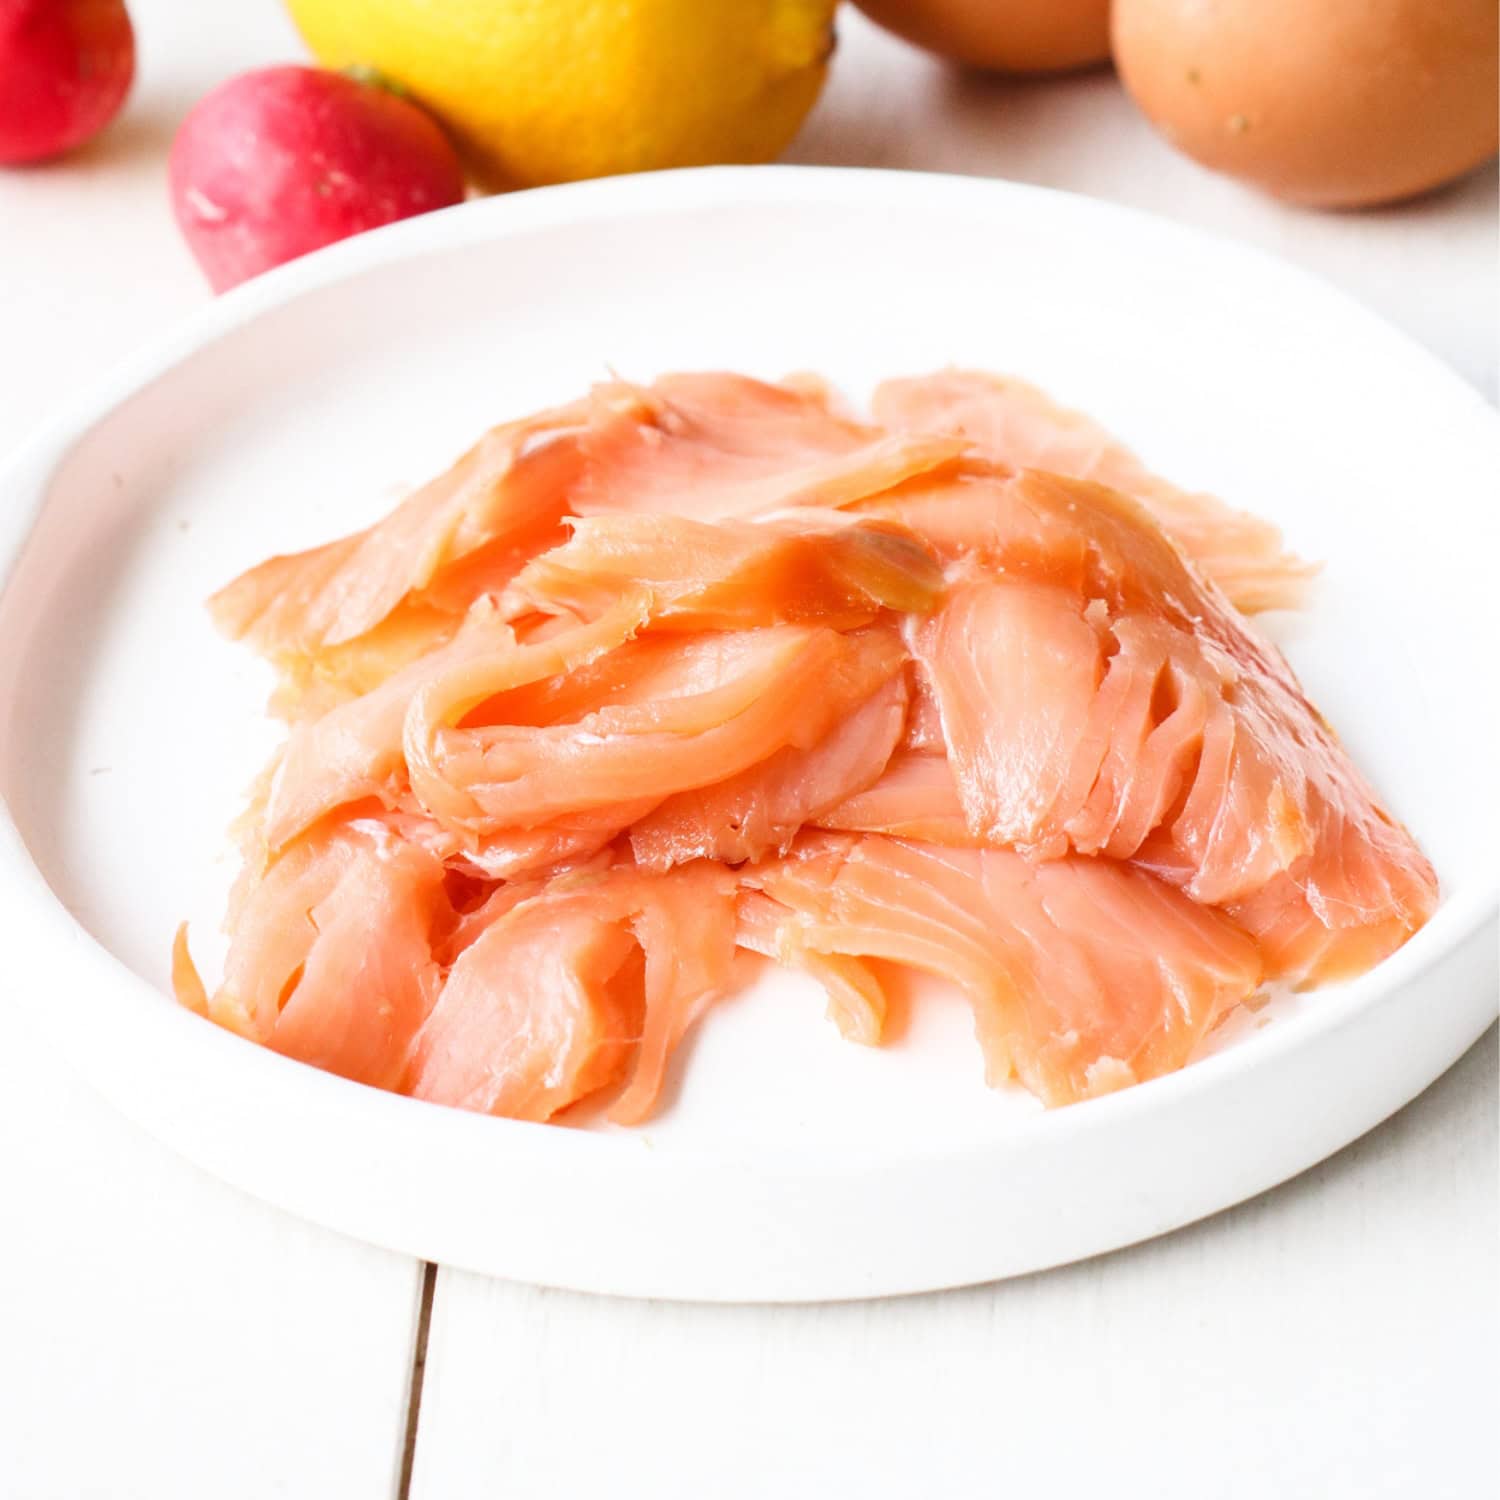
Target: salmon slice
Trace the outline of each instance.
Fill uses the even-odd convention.
[[[953,771],[945,754],[898,749],[876,781],[805,821],[826,829],[887,834],[901,838],[952,847],[981,847],[985,841],[970,831]]]
[[[922,612],[933,607],[943,591],[942,569],[933,553],[908,530],[892,523],[816,513],[766,521],[707,523],[680,516],[629,513],[576,520],[569,542],[539,556],[518,574],[501,599],[502,612],[512,620],[536,613],[595,618],[614,604],[622,589],[645,588],[651,595],[651,628],[687,631],[738,629],[774,623],[818,623],[845,630],[871,623],[883,609]]]
[[[231,912],[232,938],[220,988],[205,998],[182,939],[175,966],[178,993],[189,1004],[201,1003],[210,1018],[279,1052],[356,1081],[390,1089],[397,1085],[410,1042],[437,994],[439,975],[429,941],[443,901],[443,865],[418,846],[398,841],[379,823],[358,822],[298,843],[264,869],[243,876]]]
[[[800,382],[794,389],[726,373],[667,375],[648,388],[621,382],[595,389],[595,415],[581,441],[586,465],[572,502],[578,515],[621,510],[685,515],[712,521],[801,504],[837,508],[947,463],[969,446],[964,440],[942,435],[888,433],[834,414],[819,391]]]
[[[210,1019],[209,994],[191,955],[188,938],[188,923],[179,923],[174,936],[170,970],[170,984],[176,1000],[186,1009],[206,1019]]]
[[[905,729],[908,693],[904,673],[892,676],[842,722],[834,722],[822,738],[807,746],[790,744],[739,774],[694,791],[676,794],[634,822],[630,835],[631,849],[639,865],[656,871],[704,857],[731,864],[760,859],[769,851],[785,852],[802,826],[869,786],[880,776]]]
[[[1289,880],[1308,898],[1299,905],[1313,949],[1331,935],[1367,925],[1373,915],[1396,943],[1423,923],[1436,903],[1436,878],[1411,838],[1384,812],[1327,727],[1262,649],[1232,657],[1214,642],[1145,616],[1106,618],[1069,590],[1019,581],[965,585],[936,619],[917,628],[913,645],[937,679],[953,765],[968,828],[984,842],[1017,845],[1044,856],[1070,849],[1139,860],[1201,902],[1236,907]],[[1277,966],[1297,978],[1328,976],[1320,965],[1303,974]]]
[[[903,740],[903,748],[918,753],[946,753],[946,743],[943,736],[940,708],[934,691],[925,674],[918,668],[911,673],[911,694],[906,731]]]
[[[542,1121],[621,1077],[641,1027],[641,952],[627,929],[594,913],[586,896],[569,901],[529,902],[496,921],[459,955],[413,1048],[404,1090],[417,1098],[516,1119]]]
[[[268,705],[271,714],[293,723],[315,719],[341,704],[371,692],[413,662],[450,641],[462,626],[462,615],[447,614],[418,603],[405,603],[365,634],[342,644],[303,653],[285,653],[272,658],[279,675]]]
[[[444,890],[447,906],[439,915],[432,934],[432,955],[445,973],[462,953],[499,918],[523,902],[541,895],[552,885],[576,887],[610,872],[620,864],[618,851],[605,847],[559,865],[529,870],[518,875],[496,879],[467,870],[460,861],[445,864]]]
[[[446,974],[459,957],[500,918],[523,902],[541,894],[552,877],[548,875],[527,876],[492,883],[459,874],[450,869],[445,874],[445,891],[449,910],[441,916],[433,932],[432,946],[434,957]],[[606,855],[602,868],[607,869],[614,860]]]
[[[830,954],[891,960],[947,979],[964,991],[974,1011],[988,1082],[997,1086],[1013,1073],[1048,1105],[1072,1103],[1180,1068],[1219,1015],[1251,994],[1261,981],[1261,960],[1254,941],[1228,918],[1130,865],[1074,856],[1035,862],[1010,849],[947,849],[876,836],[813,835],[787,858],[741,871],[745,883],[780,905],[797,946]]]
[[[1353,769],[1343,794],[1372,809],[1359,818],[1341,817],[1331,798],[1320,807],[1321,826],[1314,838],[1314,853],[1228,909],[1238,923],[1257,938],[1270,971],[1300,988],[1358,977],[1397,950],[1429,919],[1437,904],[1438,886],[1434,870],[1406,831],[1374,802],[1373,793]]]
[[[355,803],[343,808],[337,816],[347,819],[363,816],[380,818],[396,837],[422,845],[456,875],[470,880],[520,882],[588,864],[608,848],[618,836],[655,807],[657,799],[644,799],[560,817],[532,828],[503,829],[478,838],[442,824],[425,811],[408,789],[397,793],[389,807],[376,801]]]
[[[563,723],[490,722],[464,729],[446,698],[425,687],[414,699],[405,730],[405,760],[412,790],[427,811],[445,825],[481,836],[497,828],[533,827],[562,816],[704,787],[744,771],[786,746],[808,747],[902,668],[905,653],[894,631],[878,627],[846,635],[821,627],[781,625],[748,632],[724,632],[677,638],[664,651],[659,643],[639,643],[622,654],[625,662],[646,658],[654,669],[647,694],[618,695]],[[607,680],[613,660],[598,661],[594,674]]]
[[[1184,491],[1149,471],[1134,453],[1086,416],[1059,406],[1038,388],[1013,377],[950,369],[933,375],[889,380],[877,388],[872,405],[879,422],[900,431],[959,435],[998,460],[1016,468],[1034,468],[1103,484],[1136,498],[1206,574],[1246,613],[1299,606],[1316,569],[1285,549],[1279,529],[1264,520],[1231,507],[1212,495]]]
[[[828,1001],[828,1015],[846,1040],[871,1047],[880,1044],[887,1013],[887,998],[881,984],[865,961],[843,954],[818,952],[798,942],[796,925],[786,907],[757,890],[743,890],[737,904],[737,942],[740,947],[807,974],[824,988]]]
[[[629,875],[623,878],[632,906],[631,926],[644,956],[644,1026],[630,1081],[609,1110],[610,1119],[619,1124],[639,1124],[654,1112],[673,1052],[710,1002],[731,986],[736,930],[735,884],[732,873],[711,861],[682,867],[660,877]]]
[[[1104,488],[1031,472],[993,483],[990,503],[977,502],[985,488],[968,486],[953,511],[984,510],[988,529],[938,612],[907,624],[912,651],[933,687],[968,829],[977,839],[1049,856],[1067,850],[1139,859],[1199,901],[1217,905],[1242,904],[1285,875],[1310,894],[1303,916],[1328,932],[1361,926],[1375,870],[1355,875],[1342,850],[1366,845],[1378,868],[1408,894],[1395,929],[1409,935],[1436,904],[1436,880],[1414,843],[1383,811],[1282,660],[1164,540],[1143,512]],[[1017,515],[1015,552],[1008,551],[1010,514]],[[920,506],[942,514],[943,504],[929,495]],[[903,506],[906,521],[921,532],[921,519]]]
[[[542,413],[495,429],[439,477],[422,487],[374,527],[302,553],[273,557],[226,585],[208,603],[217,625],[233,638],[247,640],[275,663],[286,679],[272,706],[292,718],[371,688],[419,654],[436,637],[450,635],[477,594],[501,587],[532,555],[564,539],[561,524],[582,462],[574,435],[587,410],[581,405]]]
[[[540,1121],[612,1084],[626,1083],[610,1113],[622,1123],[638,1123],[654,1108],[671,1054],[700,1010],[730,983],[735,931],[734,881],[721,867],[706,863],[651,877],[624,865],[600,874],[558,878],[513,904],[508,902],[460,951],[410,1051],[404,1089],[417,1097],[507,1117]]]
[[[404,743],[408,718],[419,699],[459,716],[486,699],[508,689],[569,672],[628,640],[647,618],[649,600],[642,594],[620,598],[615,608],[597,620],[540,641],[520,643],[493,608],[477,607],[456,638],[406,667],[373,690],[294,728],[270,785],[263,821],[265,842],[274,852],[333,810],[370,798],[395,809],[410,790]]]
[[[517,880],[542,872],[571,869],[606,850],[615,839],[655,806],[656,798],[645,798],[557,818],[533,828],[504,830],[473,840],[429,821],[435,842],[440,842],[451,867],[489,879]]]
[[[246,638],[266,655],[306,654],[354,640],[381,622],[409,595],[431,587],[445,567],[505,538],[546,531],[566,513],[567,496],[580,464],[575,437],[587,409],[579,405],[546,412],[493,429],[449,469],[410,496],[377,526],[309,551],[269,559],[220,590],[209,602],[216,622],[235,639]]]
[[[1211,600],[1213,618],[1233,617],[1240,635],[1246,632],[1245,622],[1221,590],[1199,571],[1135,499],[1104,486],[1035,470],[1016,472],[971,458],[950,472],[923,476],[854,504],[850,514],[879,518],[904,527],[928,544],[945,564],[969,563],[970,570],[1067,585],[1100,597],[1115,606],[1145,606],[1178,619],[1188,619]]]

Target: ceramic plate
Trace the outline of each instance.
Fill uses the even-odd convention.
[[[492,199],[361,237],[243,287],[96,393],[0,478],[0,786],[10,813],[0,843],[9,1003],[26,1005],[118,1107],[203,1166],[269,1201],[381,1245],[510,1277],[607,1292],[715,1299],[840,1298],[937,1288],[1038,1269],[1158,1234],[1265,1189],[1338,1149],[1412,1097],[1453,1061],[1495,1016],[1495,413],[1442,365],[1338,293],[1267,257],[1121,209],[1027,187],[916,175],[767,168],[664,173]],[[180,1011],[165,995],[171,933],[186,918],[207,965],[232,868],[224,828],[278,733],[264,716],[265,669],[212,631],[200,601],[248,563],[364,525],[498,419],[571,397],[611,369],[639,378],[682,367],[824,371],[858,399],[881,377],[954,362],[1021,372],[1126,436],[1158,470],[1276,519],[1299,551],[1328,562],[1308,612],[1270,622],[1309,689],[1438,865],[1446,897],[1434,920],[1401,953],[1356,983],[1240,1015],[1184,1073],[1052,1114],[1018,1090],[986,1090],[966,1008],[950,994],[922,993],[893,1045],[869,1051],[839,1041],[810,982],[779,973],[713,1011],[677,1059],[663,1115],[637,1132],[535,1126],[478,1117],[372,1091],[269,1054]]]

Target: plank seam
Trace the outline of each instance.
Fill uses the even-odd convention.
[[[413,1472],[429,1335],[438,1266],[431,1262],[424,1262],[420,1303],[409,1382],[403,1452],[396,1500],[409,1500]]]

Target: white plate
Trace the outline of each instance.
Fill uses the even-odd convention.
[[[1024,1272],[1152,1236],[1247,1197],[1312,1164],[1378,1122],[1448,1067],[1495,1016],[1495,413],[1436,361],[1339,295],[1278,262],[1124,210],[1031,188],[936,177],[776,168],[658,174],[488,200],[357,239],[244,287],[98,392],[0,479],[0,558],[14,561],[0,606],[0,787],[15,823],[0,829],[9,1001],[31,1005],[86,1074],[126,1112],[210,1170],[295,1213],[427,1258],[548,1284],[681,1298],[805,1300],[929,1289]],[[181,1012],[164,995],[171,931],[188,917],[200,952],[211,946],[231,869],[222,830],[277,734],[262,716],[263,670],[209,629],[201,599],[246,564],[367,522],[497,419],[572,396],[611,367],[636,376],[711,365],[773,375],[817,368],[861,397],[879,377],[954,362],[1021,371],[1124,434],[1166,473],[1276,518],[1300,551],[1329,560],[1313,610],[1278,629],[1308,687],[1437,862],[1446,898],[1428,929],[1360,982],[1240,1018],[1183,1074],[1050,1115],[1018,1091],[987,1091],[964,1006],[937,994],[916,1005],[907,1035],[880,1052],[840,1043],[809,984],[783,975],[714,1011],[678,1060],[667,1112],[640,1132],[593,1132],[492,1120],[374,1092],[269,1054]]]

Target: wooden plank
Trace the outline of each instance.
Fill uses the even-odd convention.
[[[220,1500],[393,1495],[403,1446],[412,1340],[421,1278],[420,1263],[357,1244],[279,1213],[198,1172],[126,1122],[74,1077],[49,1048],[23,1033],[7,1037],[6,1085],[0,1091],[0,1450],[0,1493],[40,1500],[101,1496],[116,1500]]]
[[[1457,1067],[1393,1121],[1287,1187],[1164,1240],[1054,1273],[946,1295],[806,1308],[704,1307],[617,1301],[526,1288],[444,1270],[438,1279],[412,1493],[416,1500],[467,1500],[498,1495],[608,1495],[623,1500],[942,1496],[1148,1494],[1163,1500],[1289,1495],[1354,1500],[1474,1494],[1476,1474],[1494,1471],[1495,1346],[1500,1329],[1495,1280],[1497,1043],[1493,1030]]]

